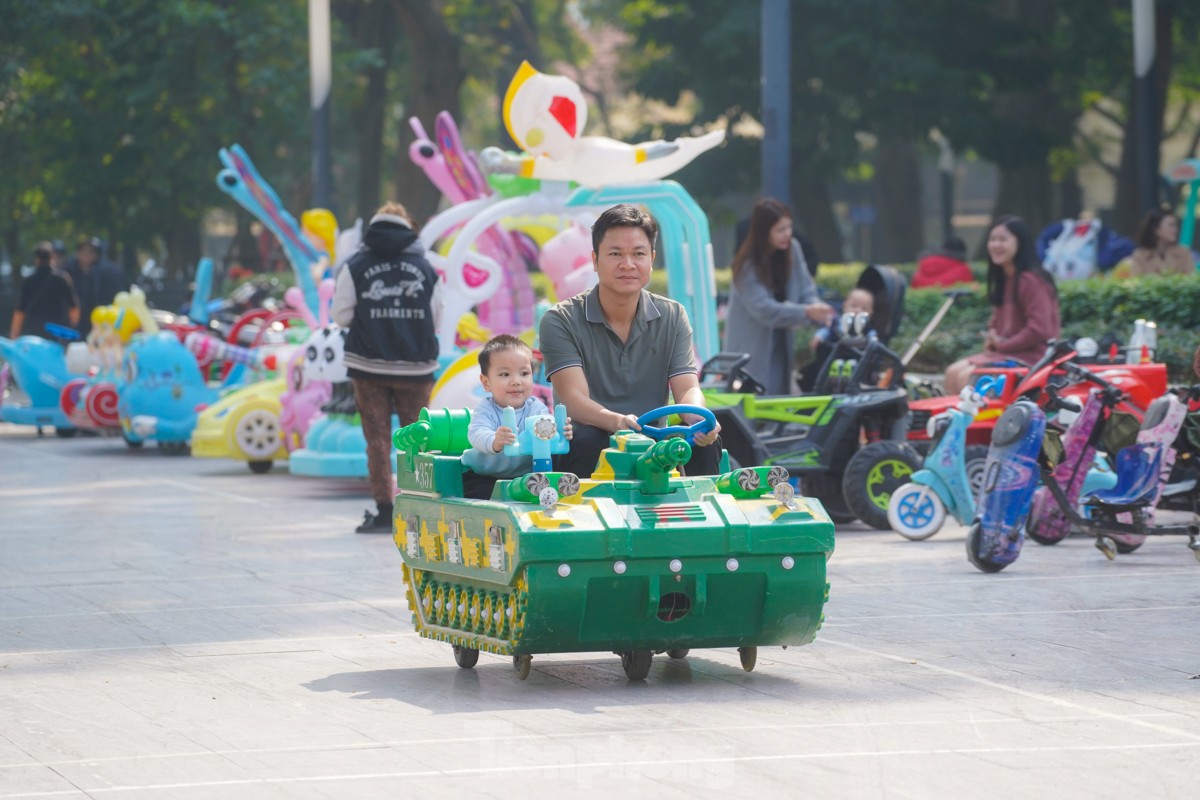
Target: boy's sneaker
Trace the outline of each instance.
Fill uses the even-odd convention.
[[[356,529],[356,533],[392,533],[392,520],[390,515],[385,515],[381,513],[373,514],[368,511],[364,513],[364,521]]]

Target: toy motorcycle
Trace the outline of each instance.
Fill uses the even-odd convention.
[[[929,538],[940,530],[949,512],[960,524],[968,524],[975,516],[976,497],[984,475],[986,449],[966,444],[966,430],[987,402],[977,387],[966,387],[960,394],[960,405],[937,418],[930,448],[925,456],[922,468],[913,474],[911,481],[892,492],[887,511],[891,528],[909,540],[917,541]]]

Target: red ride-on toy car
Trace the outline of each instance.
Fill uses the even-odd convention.
[[[1060,396],[1082,402],[1087,397],[1088,385],[1071,382],[1064,365],[1072,361],[1080,361],[1078,354],[1070,343],[1051,341],[1041,359],[1030,367],[1018,365],[999,365],[976,368],[974,379],[986,376],[993,378],[990,383],[998,388],[998,394],[987,397],[987,406],[977,415],[967,431],[966,444],[988,447],[996,421],[1006,408],[1018,399],[1029,394],[1037,394],[1048,385],[1057,386]],[[1133,414],[1139,421],[1151,402],[1165,393],[1167,386],[1167,367],[1160,363],[1133,364],[1096,361],[1087,364],[1090,370],[1122,390],[1126,396],[1117,410]],[[956,407],[959,401],[958,397],[943,396],[909,400],[910,415],[907,436],[909,444],[923,453],[930,441],[928,426],[930,418]]]

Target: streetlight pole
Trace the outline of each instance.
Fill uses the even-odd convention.
[[[765,193],[791,206],[790,159],[790,97],[791,47],[790,24],[791,15],[790,0],[761,0],[761,86],[762,120],[764,131],[761,155],[762,187]]]
[[[331,33],[330,28],[330,0],[309,0],[310,97],[313,114],[313,170],[314,206],[332,210],[331,121],[330,99],[332,78]]]

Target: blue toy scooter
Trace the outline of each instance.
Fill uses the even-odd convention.
[[[962,390],[958,407],[931,421],[936,427],[932,434],[931,446],[925,457],[922,468],[913,474],[910,482],[893,491],[888,504],[888,520],[891,527],[907,539],[917,541],[929,538],[940,530],[948,513],[961,524],[968,524],[975,516],[976,496],[984,474],[984,461],[977,449],[966,445],[967,429],[981,409],[986,406],[985,394],[990,392],[1001,393],[1003,382],[1002,376],[998,388],[985,377],[974,387],[967,387]]]

